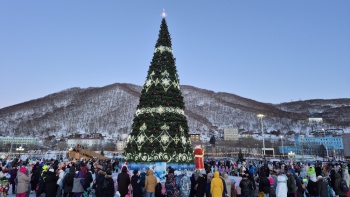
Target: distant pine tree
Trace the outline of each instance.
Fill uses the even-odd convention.
[[[149,68],[147,78],[143,88],[132,126],[132,130],[129,136],[124,153],[126,160],[130,162],[152,162],[159,161],[179,163],[188,163],[193,161],[193,153],[189,132],[188,123],[185,114],[185,107],[175,64],[175,59],[172,53],[171,40],[167,24],[165,18],[163,18],[160,28],[159,34],[151,64]]]

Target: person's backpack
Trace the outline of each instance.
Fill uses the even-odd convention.
[[[69,186],[73,186],[74,178],[74,176],[70,173],[66,174],[68,175],[65,175],[64,181],[65,179],[65,185]]]
[[[270,196],[276,196],[276,189],[274,185],[272,183],[270,186]]]
[[[174,188],[172,184],[170,183],[172,182],[166,182],[165,184],[166,192],[167,196],[173,196],[174,194]]]
[[[345,180],[343,179],[341,179],[339,186],[341,191],[345,193],[347,193],[349,189]]]

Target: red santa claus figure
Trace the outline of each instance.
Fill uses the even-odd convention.
[[[196,170],[200,170],[204,169],[204,151],[201,147],[200,145],[197,145],[194,150],[195,162],[195,164]]]

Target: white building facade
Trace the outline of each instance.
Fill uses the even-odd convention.
[[[71,139],[67,139],[67,142],[68,146],[73,147],[77,146],[78,144],[82,146],[91,146],[96,145],[102,143],[102,140],[98,138],[69,138]]]
[[[39,139],[30,137],[0,137],[0,143],[5,144],[24,145],[38,145]]]
[[[234,128],[228,128],[224,129],[224,140],[229,140],[238,141],[239,136],[238,132],[238,128],[236,127],[232,127]]]
[[[127,144],[126,140],[122,141],[121,139],[119,142],[118,140],[116,144],[117,148],[117,152],[124,152],[124,148],[125,148]]]

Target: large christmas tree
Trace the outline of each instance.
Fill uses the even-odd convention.
[[[175,64],[175,58],[173,57],[171,39],[165,17],[163,17],[160,28],[159,35],[156,45],[152,61],[148,71],[148,75],[143,88],[132,126],[132,130],[128,138],[127,145],[124,151],[124,155],[127,161],[132,162],[157,162],[159,161],[171,163],[189,163],[193,161],[192,148],[189,133],[188,123],[184,113],[185,107]]]

